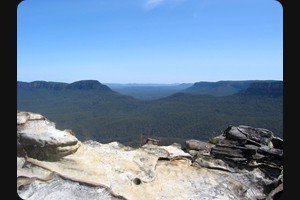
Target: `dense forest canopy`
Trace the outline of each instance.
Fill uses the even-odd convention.
[[[138,146],[144,138],[151,137],[160,139],[162,144],[169,144],[175,142],[182,143],[188,139],[210,140],[209,138],[220,134],[230,125],[245,125],[269,129],[279,137],[283,137],[283,112],[282,81],[254,81],[245,88],[249,81],[239,82],[240,89],[233,94],[227,95],[216,95],[187,93],[186,89],[166,97],[154,100],[143,101],[127,95],[122,95],[97,81],[80,81],[69,84],[51,82],[38,81],[30,83],[17,82],[17,109],[23,111],[38,112],[54,122],[59,129],[71,129],[80,140],[87,140],[92,139],[102,143],[114,141],[119,141],[127,145]]]

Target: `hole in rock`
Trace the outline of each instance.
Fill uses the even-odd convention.
[[[133,178],[133,183],[136,185],[140,185],[141,184],[141,180],[139,178],[135,178],[134,180]]]

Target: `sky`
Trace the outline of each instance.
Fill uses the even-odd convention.
[[[71,83],[80,80],[97,80],[102,83],[193,83],[201,81],[238,80],[283,80],[283,9],[280,3],[275,0],[24,0],[17,8],[17,80],[29,82],[39,80]]]

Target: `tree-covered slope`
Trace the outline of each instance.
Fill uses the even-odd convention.
[[[189,87],[194,84],[188,83],[184,83],[186,84],[107,84],[111,89],[121,94],[131,96],[137,99],[144,100],[154,100],[166,97],[173,94],[181,91]]]
[[[239,92],[240,94],[249,95],[257,95],[275,97],[279,97],[283,96],[283,81],[262,81],[260,82],[254,82],[247,88]]]
[[[237,93],[242,90],[247,89],[251,83],[256,82],[255,80],[248,80],[244,81],[228,81],[208,82],[198,82],[194,83],[194,85],[182,91],[182,92],[186,93],[195,94],[204,94],[216,96],[222,96],[231,95]]]
[[[42,114],[55,123],[59,129],[71,128],[78,138],[82,140],[92,139],[104,143],[116,140],[128,145],[138,145],[142,138],[153,137],[161,139],[163,144],[169,144],[173,142],[182,142],[187,139],[195,139],[208,140],[209,137],[217,135],[229,125],[238,125],[242,124],[257,127],[265,128],[274,132],[274,134],[282,137],[283,105],[282,96],[255,95],[242,93],[226,96],[197,95],[182,93],[178,93],[165,98],[151,101],[143,101],[135,99],[132,97],[119,94],[111,90],[106,86],[99,83],[95,85],[90,83],[80,82],[65,85],[59,89],[40,87],[21,87],[17,83],[17,106],[18,110],[36,112]]]

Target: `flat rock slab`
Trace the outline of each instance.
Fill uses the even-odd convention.
[[[57,200],[61,199],[62,200],[66,199],[75,200],[118,200],[122,198],[113,197],[105,188],[89,186],[80,184],[76,182],[72,182],[72,181],[59,178],[55,178],[52,182],[46,182],[36,181],[30,184],[23,187],[17,191],[19,196],[23,199],[30,200]]]
[[[69,180],[105,188],[114,196],[132,200],[140,200],[142,198],[148,200],[168,200],[172,199],[176,200],[197,199],[222,199],[226,200],[241,199],[254,199],[246,192],[247,188],[236,179],[232,178],[228,173],[216,170],[213,170],[197,166],[191,166],[191,162],[187,159],[163,160],[159,160],[159,156],[147,152],[141,148],[137,149],[128,149],[116,142],[104,144],[93,142],[82,144],[76,152],[63,158],[56,162],[42,161],[36,159],[28,158],[27,161],[35,165],[48,169]],[[166,151],[170,150],[169,155],[178,155],[173,146],[169,147],[161,147]]]

